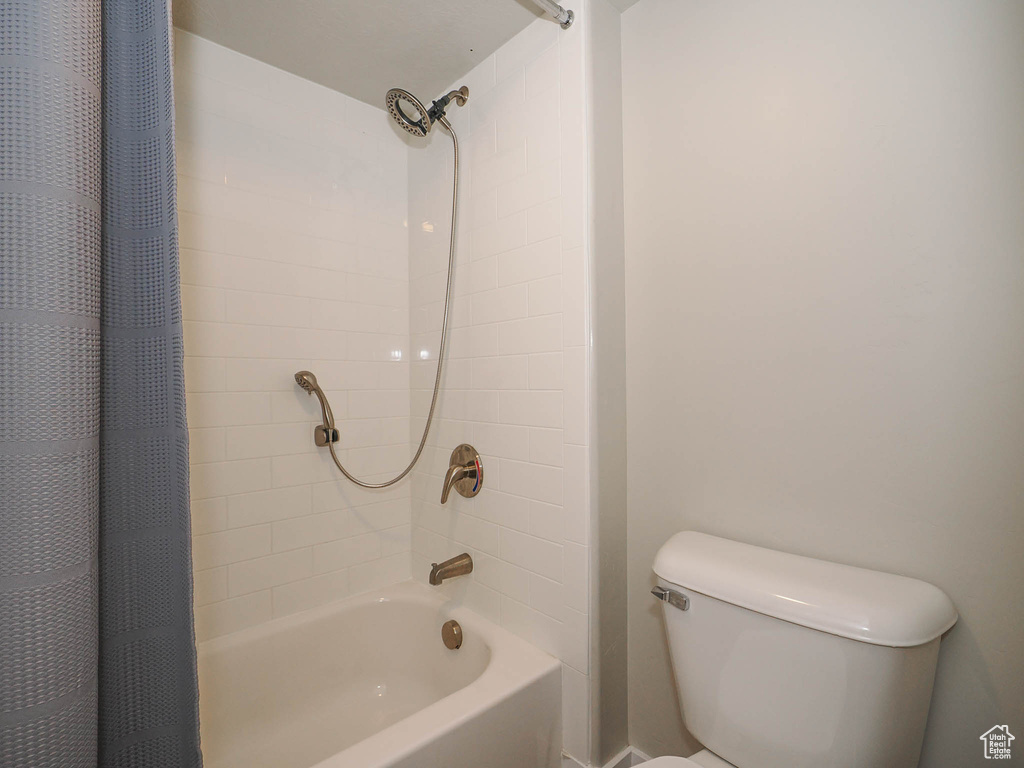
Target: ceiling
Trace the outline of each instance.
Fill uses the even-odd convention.
[[[531,0],[173,0],[174,25],[214,42],[376,106],[382,106],[385,92],[392,87],[402,87],[426,100],[434,98],[542,14]],[[608,0],[622,12],[638,0]],[[560,0],[568,9],[574,6],[573,0]]]
[[[224,46],[379,107],[388,88],[402,87],[426,100],[436,98],[442,90],[466,73],[542,14],[530,0],[173,0],[174,25]]]

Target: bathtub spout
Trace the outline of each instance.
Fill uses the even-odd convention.
[[[441,563],[432,563],[432,568],[429,578],[430,585],[438,586],[445,580],[454,577],[468,574],[473,571],[473,562],[471,556],[467,553],[463,553]]]

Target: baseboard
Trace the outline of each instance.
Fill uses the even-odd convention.
[[[603,768],[632,768],[652,759],[645,754],[631,747],[628,747],[603,766]],[[598,767],[585,765],[563,751],[562,756],[562,768],[596,768]]]
[[[605,764],[604,768],[631,768],[634,764],[632,757],[633,751],[629,746],[620,753]]]

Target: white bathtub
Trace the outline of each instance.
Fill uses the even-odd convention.
[[[559,766],[561,742],[560,667],[558,661],[465,608],[451,606],[430,588],[410,581],[199,644],[201,738],[206,768],[548,768]],[[462,626],[465,640],[459,650],[448,650],[441,640],[441,625],[454,617]]]

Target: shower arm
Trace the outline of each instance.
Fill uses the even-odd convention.
[[[534,3],[557,21],[561,25],[563,29],[567,29],[573,24],[574,18],[574,12],[564,8],[553,0],[533,0]]]

